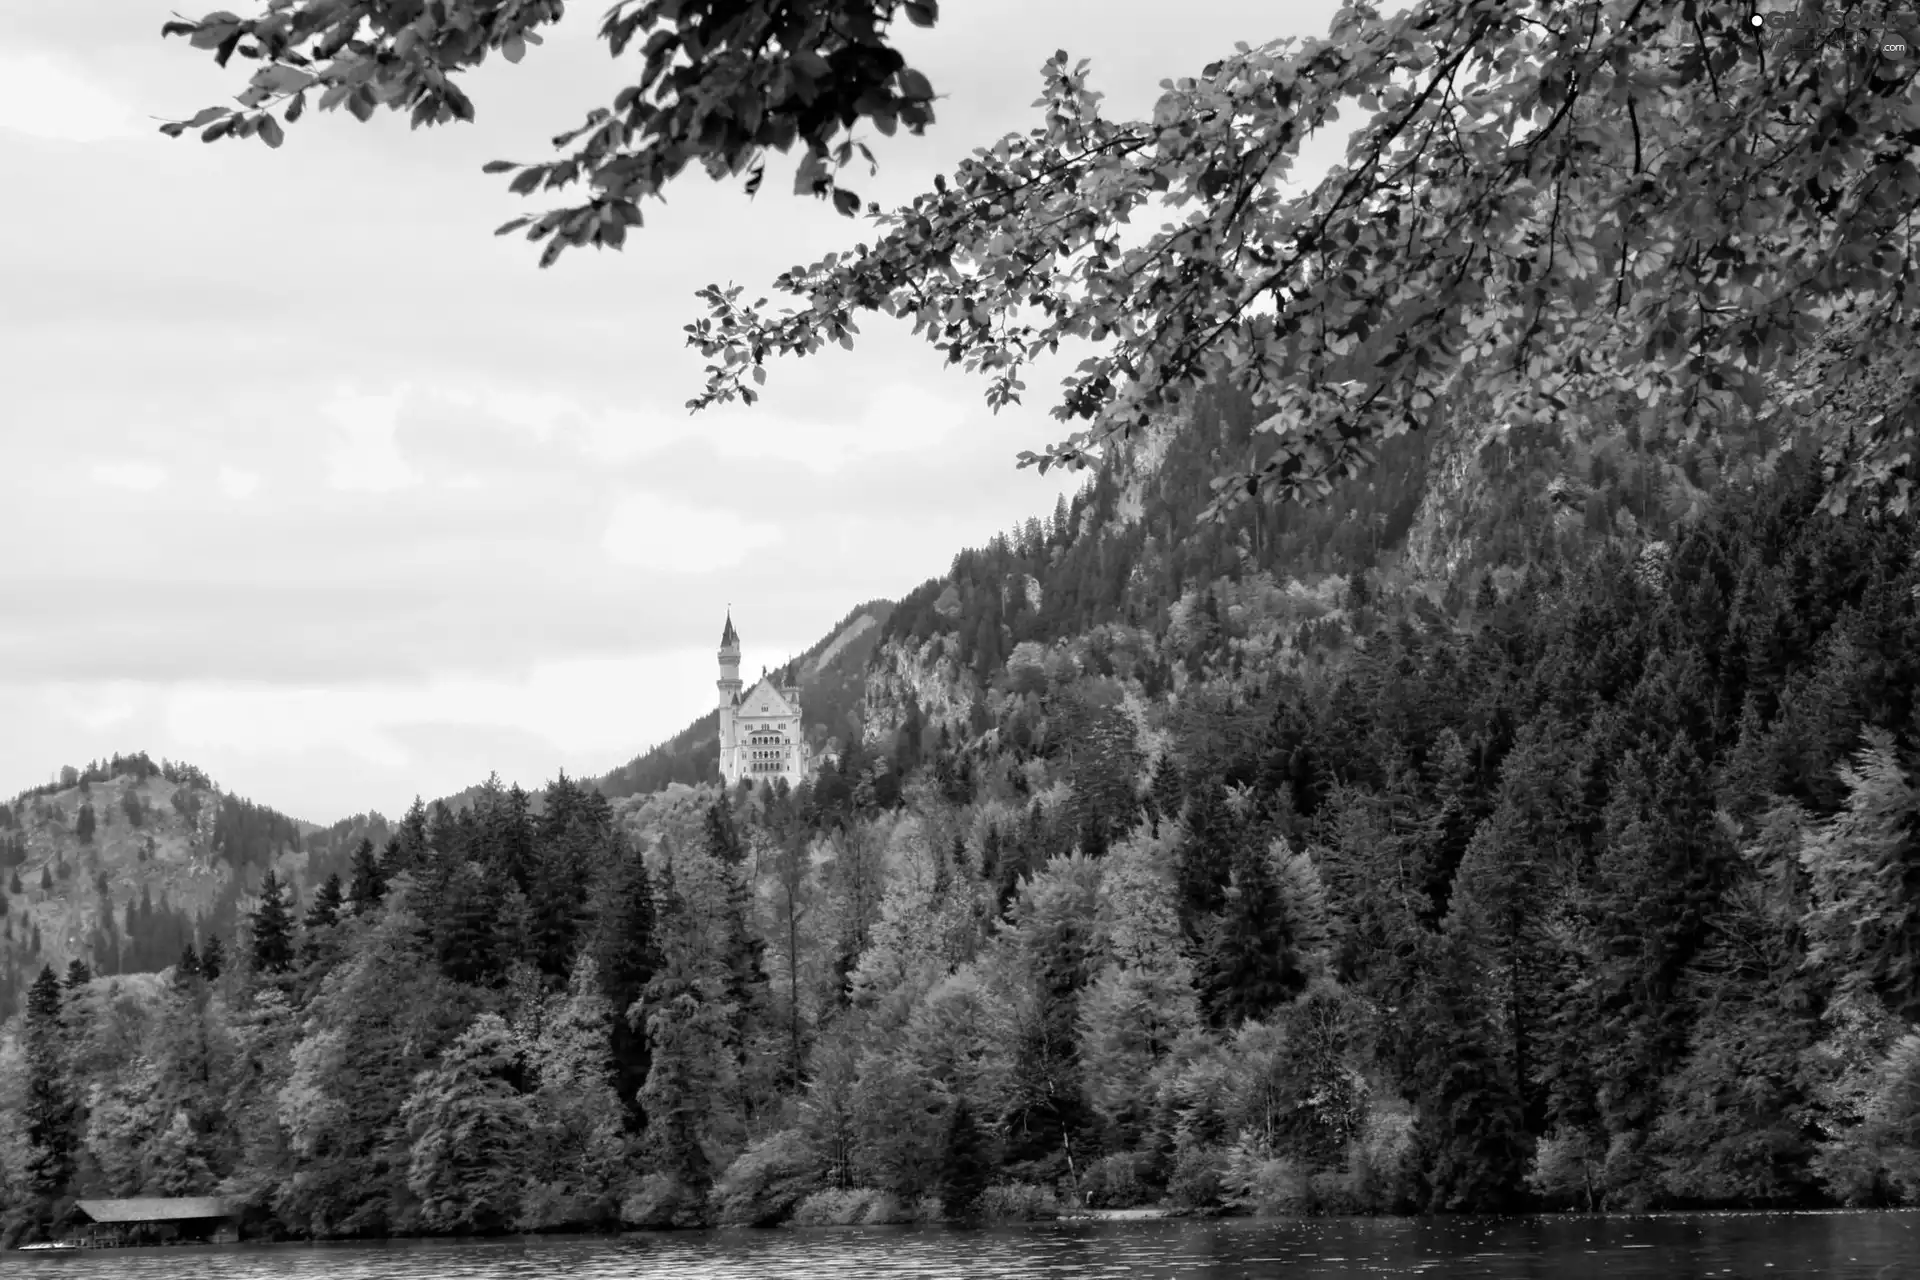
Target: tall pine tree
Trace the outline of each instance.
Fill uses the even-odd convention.
[[[256,973],[275,974],[284,972],[291,967],[294,957],[294,924],[285,888],[274,869],[269,868],[262,880],[259,901],[250,917],[252,967]]]
[[[354,914],[363,914],[377,906],[386,893],[387,874],[370,838],[363,837],[352,856],[347,900]],[[392,860],[398,848],[398,837],[390,837],[387,849],[387,859]]]
[[[64,1194],[73,1175],[76,1144],[76,1109],[67,1069],[62,1020],[63,991],[50,965],[44,966],[29,990],[25,1031],[27,1075],[24,1111],[27,1143],[26,1184],[30,1193],[47,1199]]]

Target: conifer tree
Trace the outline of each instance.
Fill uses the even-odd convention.
[[[258,974],[284,973],[294,962],[293,919],[283,885],[275,870],[269,867],[262,881],[258,904],[250,915],[252,968]]]
[[[445,981],[425,943],[426,929],[404,895],[391,895],[381,911],[373,915],[352,956],[332,973],[301,1012],[301,1043],[291,1045],[290,1071],[267,1120],[300,1163],[300,1178],[278,1176],[273,1211],[292,1230],[320,1236],[384,1234],[398,1227],[398,1212],[408,1198],[409,1138],[399,1113],[421,1076],[472,1021],[478,1010],[474,992]],[[288,1030],[271,1030],[293,1018],[283,993],[271,986],[253,1000],[271,1039],[288,1036]]]
[[[525,895],[529,890],[535,870],[534,828],[530,810],[530,797],[516,784],[503,788],[496,773],[490,776],[471,812],[475,843],[466,856],[480,861],[490,878],[512,885]]]
[[[1471,759],[1459,734],[1451,727],[1441,730],[1431,762],[1436,778],[1433,797],[1434,804],[1417,841],[1419,856],[1419,888],[1423,895],[1418,907],[1423,923],[1433,925],[1446,914],[1453,881],[1479,816],[1473,786]]]
[[[616,1092],[625,1107],[629,1128],[637,1130],[643,1121],[637,1095],[648,1074],[648,1044],[642,997],[659,965],[653,889],[641,851],[633,848],[624,834],[614,835],[609,868],[599,895],[593,934],[589,947],[601,987],[613,1010],[612,1041]]]
[[[96,815],[91,803],[82,803],[78,811],[75,830],[76,836],[81,843],[92,843],[96,828]]]
[[[564,983],[573,970],[583,934],[590,921],[592,872],[611,834],[609,818],[564,774],[547,789],[547,808],[536,831],[533,869],[528,891],[529,929],[533,961],[552,983]]]
[[[990,819],[987,824],[981,843],[980,876],[984,882],[995,885],[999,884],[999,871],[1002,858],[1003,838],[998,824]]]
[[[753,925],[753,890],[744,864],[746,845],[725,809],[717,803],[709,809],[706,830],[708,851],[717,864],[725,886],[719,927],[720,961],[724,965],[723,996],[728,1011],[726,1039],[736,1080],[746,1081],[750,1075],[751,1031],[765,1010],[770,982],[764,965],[765,942]],[[750,1113],[755,1099],[741,1098]]]
[[[176,980],[183,983],[205,975],[201,959],[190,940],[185,946],[175,966]]]
[[[1609,1132],[1636,1153],[1653,1122],[1659,1081],[1680,1063],[1695,1015],[1679,998],[1678,982],[1687,961],[1697,955],[1710,936],[1709,914],[1726,882],[1730,850],[1715,817],[1704,770],[1685,738],[1677,738],[1658,756],[1651,747],[1630,750],[1622,764],[1598,866],[1592,907],[1608,952],[1597,974],[1598,1016],[1589,1033],[1613,1048],[1597,1065],[1600,1111]]]
[[[746,851],[730,812],[723,801],[715,801],[707,810],[704,828],[707,853],[725,866],[739,866],[744,860]]]
[[[949,1113],[945,1135],[940,1193],[942,1213],[950,1219],[964,1221],[978,1214],[981,1198],[989,1185],[994,1171],[988,1139],[964,1095],[957,1099]]]
[[[330,875],[315,892],[302,921],[303,925],[300,954],[302,964],[310,969],[317,967],[324,972],[337,957],[341,943],[336,930],[346,904],[338,873]]]
[[[427,809],[421,798],[416,796],[403,818],[383,863],[383,869],[389,878],[409,870],[418,870],[425,858],[429,846]]]
[[[1318,763],[1312,749],[1313,726],[1309,716],[1289,691],[1278,697],[1258,748],[1260,763],[1255,785],[1264,811],[1270,814],[1285,806],[1304,817],[1316,813],[1319,801]]]
[[[1471,976],[1463,948],[1445,937],[1427,941],[1422,959],[1422,990],[1414,1020],[1420,1031],[1416,1130],[1426,1190],[1424,1207],[1430,1212],[1499,1212],[1513,1203],[1522,1175],[1523,1143],[1520,1100],[1512,1078],[1495,1053],[1486,1005]]]
[[[210,934],[206,937],[200,962],[201,973],[208,982],[215,981],[225,969],[226,956],[224,944],[218,935]]]
[[[1806,836],[1799,851],[1799,863],[1809,877],[1812,899],[1804,920],[1811,961],[1826,970],[1843,990],[1871,991],[1902,1019],[1920,1018],[1920,786],[1902,765],[1892,734],[1870,727],[1860,750],[1838,773],[1848,792],[1846,806]]]
[[[514,956],[510,948],[514,931],[509,902],[518,892],[509,880],[489,873],[480,862],[465,859],[449,867],[429,907],[431,931],[442,972],[453,981],[473,985],[490,985],[502,977]]]
[[[1235,852],[1241,838],[1240,823],[1227,805],[1225,790],[1218,776],[1211,775],[1200,781],[1185,809],[1182,823],[1184,830],[1176,851],[1176,887],[1183,923],[1192,937],[1198,938],[1204,933],[1206,921],[1225,903],[1225,892],[1234,864]]]
[[[91,968],[85,960],[78,956],[70,961],[65,977],[65,988],[70,992],[87,985],[93,980],[93,974]]]
[[[340,876],[336,873],[330,875],[316,891],[303,920],[304,927],[309,931],[327,928],[337,923],[344,901]]]
[[[1231,879],[1220,910],[1206,925],[1204,989],[1208,1011],[1216,1025],[1231,1030],[1246,1020],[1263,1018],[1304,986],[1305,976],[1294,946],[1291,915],[1265,850],[1242,838],[1233,851]]]
[[[44,966],[29,991],[25,1032],[27,1067],[26,1097],[23,1109],[28,1150],[25,1174],[28,1190],[34,1195],[50,1198],[64,1193],[73,1174],[76,1110],[69,1083],[62,1034],[62,990],[51,966]]]
[[[720,1117],[713,1103],[730,1092],[733,1084],[724,1001],[713,976],[702,971],[699,923],[688,918],[687,905],[678,893],[670,859],[664,864],[656,904],[663,941],[661,963],[648,985],[644,1002],[650,1068],[638,1098],[646,1116],[645,1146],[653,1168],[697,1196],[705,1194],[716,1173],[706,1153],[705,1135]]]
[[[363,914],[377,905],[385,895],[387,878],[380,858],[376,856],[372,840],[363,836],[352,856],[350,867],[350,886],[347,893],[347,899],[355,915]],[[387,848],[389,862],[397,847],[398,837],[390,837]]]
[[[472,856],[469,847],[471,810],[456,812],[442,799],[437,799],[424,813],[421,828],[421,839],[417,856],[424,861],[430,859],[436,869],[449,867]],[[411,811],[407,822],[403,822],[403,839],[407,837]]]

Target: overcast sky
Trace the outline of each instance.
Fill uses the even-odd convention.
[[[581,4],[519,66],[491,65],[470,79],[478,123],[410,132],[398,116],[309,115],[282,146],[163,138],[154,125],[230,99],[246,76],[158,32],[173,10],[164,0],[60,0],[0,10],[0,400],[0,793],[44,781],[61,765],[136,749],[197,763],[229,790],[319,823],[455,791],[492,771],[535,788],[555,773],[599,774],[674,733],[715,702],[715,647],[730,600],[751,674],[807,646],[863,599],[899,596],[946,567],[954,552],[1051,505],[1076,480],[1014,469],[1015,452],[1053,440],[1048,378],[1030,378],[1031,403],[996,417],[981,402],[982,383],[943,368],[932,349],[875,318],[856,350],[775,366],[760,406],[687,415],[704,361],[682,343],[700,285],[731,280],[752,288],[858,238],[858,229],[771,177],[758,201],[698,176],[683,180],[619,255],[577,250],[543,273],[529,244],[489,233],[526,206],[479,167],[490,158],[543,159],[551,137],[612,96],[623,69],[592,36],[603,4]],[[1192,74],[1240,41],[1326,32],[1331,0],[951,0],[936,32],[909,32],[907,51],[944,96],[927,138],[891,140],[862,195],[895,203],[1001,133],[1034,125],[1039,66],[1057,47],[1090,59],[1111,114],[1144,115],[1165,77]]]

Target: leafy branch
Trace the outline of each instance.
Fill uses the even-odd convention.
[[[1468,396],[1504,421],[1540,421],[1606,399],[1674,410],[1689,430],[1740,427],[1762,413],[1802,424],[1832,384],[1801,376],[1825,307],[1859,307],[1861,339],[1910,351],[1919,317],[1908,214],[1920,195],[1920,113],[1912,67],[1877,63],[1865,73],[1838,49],[1785,80],[1752,58],[1745,5],[1634,0],[1428,0],[1390,19],[1350,2],[1326,40],[1248,48],[1167,90],[1149,122],[1113,127],[1063,53],[1043,67],[1048,127],[1004,139],[883,223],[888,235],[774,282],[798,304],[780,313],[712,287],[688,340],[713,361],[694,409],[742,396],[771,355],[809,355],[831,340],[850,345],[859,311],[905,316],[952,362],[994,371],[986,396],[993,408],[1017,398],[1008,370],[1074,336],[1104,347],[1065,378],[1053,416],[1088,424],[1022,465],[1083,465],[1210,382],[1233,383],[1262,405],[1267,454],[1216,482],[1222,506],[1264,492],[1311,499],[1368,463],[1377,441],[1440,421],[1444,404]],[[1285,199],[1279,189],[1301,143],[1356,98],[1375,109],[1340,168],[1311,192]],[[1198,210],[1124,253],[1112,237],[1151,197]],[[1917,415],[1914,378],[1893,378],[1875,432],[1911,432]],[[994,324],[1038,300],[1045,316],[1038,329]],[[1884,476],[1912,461],[1897,451]]]
[[[858,195],[839,186],[834,176],[856,156],[873,157],[850,133],[860,123],[919,134],[933,121],[934,87],[889,44],[889,29],[897,19],[928,28],[938,20],[938,0],[619,0],[601,22],[600,34],[615,57],[635,48],[641,61],[637,78],[577,127],[552,139],[560,159],[538,163],[493,161],[485,172],[513,174],[508,190],[521,195],[584,184],[591,193],[581,202],[510,222],[501,233],[526,228],[529,241],[549,240],[539,260],[547,267],[569,246],[623,247],[628,227],[641,225],[640,200],[657,197],[692,164],[716,179],[746,174],[749,192],[759,187],[767,153],[802,148],[800,191],[829,199],[848,217],[860,210]],[[363,123],[379,108],[409,112],[412,128],[474,120],[475,105],[454,79],[496,53],[517,64],[563,14],[564,0],[267,0],[265,15],[246,19],[227,11],[165,23],[162,35],[182,35],[225,67],[234,54],[264,63],[234,107],[215,107],[160,127],[172,137],[199,128],[205,141],[257,135],[276,147],[285,137],[273,109],[284,101],[284,123],[298,121],[312,93],[320,111],[342,107]]]

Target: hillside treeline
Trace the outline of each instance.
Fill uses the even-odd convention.
[[[224,1193],[245,1205],[249,1233],[309,1237],[1044,1213],[1063,1203],[1360,1212],[1898,1203],[1920,1197],[1920,718],[1920,544],[1910,519],[1817,514],[1822,477],[1791,457],[1752,484],[1718,484],[1712,511],[1637,553],[1603,540],[1429,594],[1374,572],[1316,592],[1251,570],[1190,585],[1151,626],[1115,618],[1052,642],[1012,642],[958,721],[908,707],[904,726],[797,789],[676,790],[614,803],[562,778],[543,799],[491,785],[471,808],[419,807],[294,909],[271,879],[230,953],[143,978],[43,973],[0,1047],[0,1160],[11,1237],[56,1230],[76,1195]],[[931,662],[955,642],[950,629],[918,641]]]
[[[78,957],[100,976],[155,972],[171,966],[186,942],[196,937],[232,936],[264,871],[292,853],[303,852],[316,881],[344,864],[351,845],[337,849],[339,830],[303,837],[301,824],[271,809],[220,791],[202,770],[169,760],[156,765],[143,752],[61,769],[53,782],[0,802],[0,1023],[18,1011],[38,968]],[[173,901],[167,885],[181,889],[182,853],[219,877],[211,900],[191,892],[192,902]],[[42,937],[50,906],[57,932]]]

